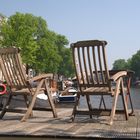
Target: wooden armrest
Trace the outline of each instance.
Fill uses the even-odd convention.
[[[113,81],[115,81],[119,78],[127,75],[127,71],[120,71],[116,73],[117,74],[112,75],[110,80]]]
[[[135,73],[135,72],[131,70],[127,70],[127,73],[129,77],[132,77]]]
[[[127,76],[130,77],[132,77],[133,76],[135,72],[131,70],[109,70],[109,75],[112,76],[117,73],[119,72],[126,71],[127,72]]]
[[[35,81],[33,82],[37,81],[40,81],[42,79],[47,79],[45,78],[53,79],[53,74],[52,73],[49,73],[45,74],[41,74],[30,79],[30,81]]]
[[[121,71],[125,71],[123,70],[109,70],[109,75],[112,76]]]

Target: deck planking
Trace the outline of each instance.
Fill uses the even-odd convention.
[[[113,125],[111,126],[107,124],[109,119],[109,116],[94,116],[91,120],[88,115],[82,116],[78,116],[76,117],[74,122],[72,122],[70,118],[71,116],[72,111],[73,103],[65,104],[67,103],[63,104],[56,104],[57,114],[58,112],[58,118],[53,118],[52,112],[38,111],[34,111],[34,116],[30,118],[25,122],[20,122],[20,120],[23,115],[23,114],[7,112],[3,119],[0,122],[1,129],[0,130],[0,139],[11,139],[9,140],[16,139],[42,139],[40,140],[47,139],[100,139],[140,139],[140,110],[135,110],[135,114],[134,116],[130,116],[128,121],[126,121],[124,115],[122,114],[116,114]],[[22,102],[18,100],[17,100],[17,102]],[[15,106],[15,102],[14,100],[14,104]]]

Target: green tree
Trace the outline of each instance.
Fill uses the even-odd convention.
[[[115,60],[113,64],[113,70],[119,70],[119,69],[123,70],[128,68],[127,61],[126,63],[125,59],[117,59],[119,60]]]
[[[39,21],[40,18],[37,18],[30,14],[24,14],[16,13],[16,14],[8,18],[7,22],[6,23],[2,25],[1,30],[1,34],[2,38],[1,40],[1,44],[6,47],[13,46],[20,47],[22,51],[21,50],[23,61],[29,65],[31,65],[36,59],[36,55],[35,57],[36,50],[40,47],[37,45],[37,41],[36,43],[35,38],[37,34],[38,29]]]
[[[30,67],[34,68],[38,72],[53,72],[55,73],[60,72],[61,74],[61,70],[59,70],[59,68],[63,68],[63,74],[69,74],[69,75],[74,71],[72,71],[68,73],[67,70],[68,67],[72,67],[71,60],[71,55],[64,52],[67,52],[68,48],[66,48],[66,45],[68,45],[68,41],[65,37],[65,36],[54,33],[56,32],[51,31],[48,29],[46,21],[40,17],[33,16],[32,14],[26,14],[18,13],[18,12],[14,15],[9,17],[7,21],[4,24],[0,25],[1,29],[0,36],[2,36],[2,38],[0,38],[0,44],[4,47],[14,46],[22,48],[21,49],[21,53],[24,64],[25,63]],[[68,64],[67,68],[64,64],[67,62],[63,63],[64,59],[66,62],[68,59],[67,66]]]
[[[131,61],[131,68],[134,72],[135,70],[135,76],[140,78],[140,50],[138,51],[137,52],[137,53],[132,56]]]
[[[74,71],[74,68],[72,58],[72,54],[70,49],[68,48],[63,49],[63,53],[62,51],[63,56],[63,60],[60,64],[59,67],[59,71],[57,71],[61,74],[67,75],[73,77],[74,75],[73,76]]]
[[[57,37],[55,41],[55,42],[57,45],[59,54],[61,57],[61,61],[58,69],[58,73],[62,75],[69,76],[73,76],[74,72],[74,68],[72,60],[72,52],[70,48],[64,47],[68,44],[68,40],[65,39],[65,36],[57,35]]]

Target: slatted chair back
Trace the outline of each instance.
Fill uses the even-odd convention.
[[[18,52],[20,52],[19,48],[1,48],[0,54],[1,68],[3,74],[8,86],[12,89],[19,89],[17,90],[24,88],[28,87],[27,86],[27,81],[26,83],[27,78],[25,72],[25,70],[22,63],[20,53]]]
[[[88,87],[109,87],[110,90],[111,88],[110,83],[109,79],[110,79],[107,65],[106,58],[106,54],[105,47],[107,43],[106,41],[90,40],[88,41],[81,41],[71,44],[72,51],[73,55],[73,59],[75,67],[76,75],[80,89],[82,89]]]
[[[110,110],[110,120],[109,124],[112,124],[115,114],[117,104],[118,96],[121,95],[122,97],[122,101],[124,109],[123,111],[127,121],[128,117],[128,109],[126,100],[123,80],[127,75],[127,71],[116,71],[118,72],[113,71],[109,71],[108,69],[106,57],[106,52],[105,47],[108,43],[106,41],[92,40],[88,40],[86,41],[81,41],[71,44],[72,51],[73,55],[73,59],[75,67],[76,75],[78,81],[78,85],[79,89],[77,93],[77,97],[76,102],[73,108],[72,117],[73,121],[74,119],[76,114],[90,115],[91,119],[93,114],[94,115],[97,110],[98,115],[101,115],[102,110],[101,109],[102,103],[104,106],[104,111],[107,110],[104,98],[104,95],[107,95],[113,97],[112,106]],[[80,95],[85,95],[87,101],[88,109],[89,110],[81,110],[83,109],[78,110],[78,106],[80,99]],[[92,103],[90,99],[90,95],[99,95],[102,97],[101,98],[98,109],[92,108]]]
[[[20,54],[20,49],[15,47],[10,47],[6,48],[1,48],[0,51],[0,66],[5,79],[9,88],[7,96],[7,100],[3,107],[1,112],[0,114],[0,118],[1,120],[7,111],[16,112],[21,112],[22,114],[23,110],[25,113],[21,120],[21,121],[25,121],[31,116],[32,116],[33,109],[35,109],[35,104],[37,96],[37,95],[42,94],[43,94],[47,95],[48,101],[50,105],[50,106],[48,109],[47,106],[44,108],[42,108],[38,107],[37,110],[42,111],[52,111],[54,117],[57,117],[57,115],[53,100],[51,93],[50,85],[49,81],[53,78],[53,73],[40,74],[40,75],[33,77],[29,79],[28,78],[26,75],[24,66],[23,66]],[[10,108],[10,104],[13,96],[17,96],[18,95],[22,95],[24,98],[25,104],[27,108],[27,110],[24,110],[24,108],[21,108],[20,110],[17,108]],[[33,87],[32,83],[36,83],[35,87],[34,85]],[[30,96],[30,98],[27,97]]]

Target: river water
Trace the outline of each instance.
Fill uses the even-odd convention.
[[[140,109],[140,88],[131,88],[131,97],[133,105],[134,110],[136,110]],[[99,107],[101,96],[91,96],[90,99],[91,99],[91,103],[93,108],[99,108]],[[111,109],[113,100],[112,100],[113,98],[109,96],[104,96],[105,104],[108,109]],[[87,108],[87,104],[85,96],[82,96],[80,97],[79,108]],[[119,96],[117,104],[117,109],[122,109],[123,105],[122,104],[122,100],[121,96]],[[37,106],[40,105],[44,104],[45,106],[46,104],[46,100],[37,99]],[[14,101],[12,106],[17,106],[17,104],[21,104],[20,105],[22,104],[21,99],[17,100]],[[74,104],[65,103],[66,106],[71,106],[69,107],[73,108]],[[59,102],[58,104],[57,102],[56,107],[59,106]],[[128,105],[128,106],[130,110],[130,102]],[[25,106],[24,102],[23,101],[23,106]],[[0,104],[1,102],[1,97],[0,99]],[[63,104],[60,105],[63,106]],[[102,106],[103,108],[103,105]]]
[[[140,88],[131,88],[130,93],[131,93],[131,97],[133,105],[133,108],[137,110],[138,109],[140,109]],[[98,108],[99,106],[100,101],[101,97],[102,96],[91,96],[92,107],[94,108]],[[107,108],[111,108],[113,100],[112,100],[113,98],[109,96],[104,96],[105,103]],[[82,107],[87,108],[87,104],[84,95],[83,97],[81,96],[80,100],[79,107],[84,108]],[[119,109],[119,108],[121,109],[123,105],[122,104],[122,100],[121,96],[119,96],[117,104],[117,108]],[[130,107],[130,102],[128,105],[129,109]],[[102,106],[103,108],[103,105]]]
[[[140,88],[131,88],[131,95],[134,109],[140,109]]]

